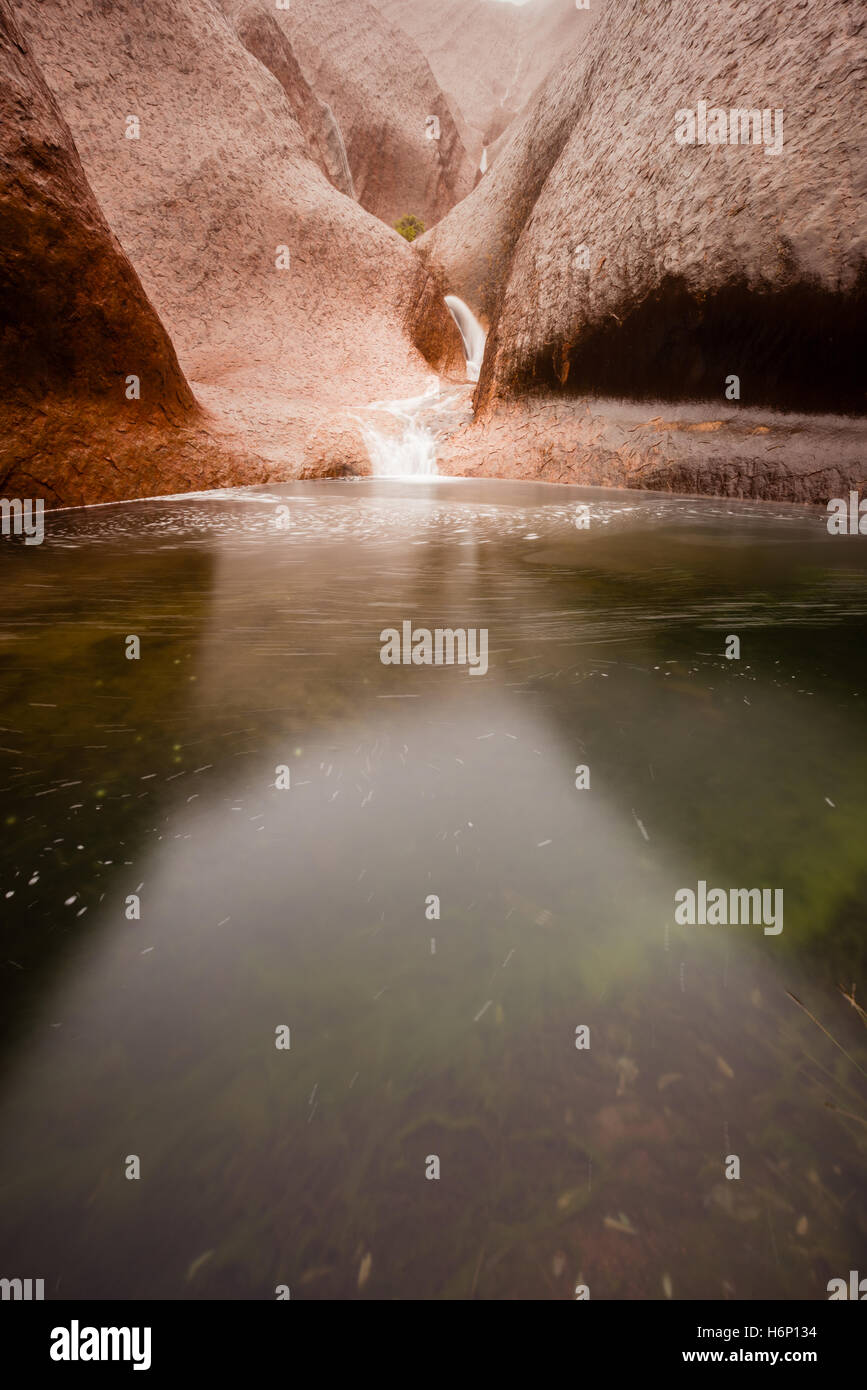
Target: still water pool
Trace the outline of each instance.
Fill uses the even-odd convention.
[[[582,1283],[594,1298],[826,1298],[827,1280],[867,1266],[867,1031],[844,991],[867,1005],[867,538],[829,537],[820,511],[570,488],[429,479],[288,485],[49,514],[42,547],[3,543],[0,702],[2,1076],[0,1080],[0,1275],[45,1278],[46,1298],[272,1298],[281,1284],[296,1298],[566,1298]],[[402,625],[488,630],[488,669],[382,665],[380,631]],[[678,925],[674,894],[698,885],[783,890],[785,927]]]

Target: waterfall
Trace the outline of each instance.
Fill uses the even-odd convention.
[[[420,418],[421,413],[439,396],[439,383],[434,381],[423,396],[395,402],[378,402],[367,409],[384,413],[387,418],[380,425],[359,417],[359,423],[375,476],[393,477],[400,476],[432,476],[437,474],[435,436]]]
[[[472,393],[466,385],[454,386],[443,392],[438,378],[432,378],[424,394],[414,398],[390,402],[377,402],[363,408],[353,417],[358,421],[372,466],[373,475],[381,477],[430,477],[438,475],[437,456],[439,444],[472,419]]]
[[[445,296],[445,302],[461,334],[466,358],[467,380],[473,382],[478,381],[485,349],[486,333],[467,305],[457,296],[449,294]]]
[[[483,147],[483,148],[479,170],[480,173],[484,174],[487,170],[488,165],[487,160],[487,146]]]
[[[355,187],[342,132],[331,107],[327,102],[322,102],[329,124],[329,140],[331,151],[339,166],[343,180],[347,187],[348,195],[357,201],[358,196]]]

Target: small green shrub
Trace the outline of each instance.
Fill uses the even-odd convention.
[[[425,231],[425,224],[412,214],[407,214],[394,224],[395,230],[407,240],[412,242]]]

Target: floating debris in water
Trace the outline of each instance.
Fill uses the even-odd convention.
[[[638,1067],[632,1059],[627,1057],[620,1057],[616,1063],[616,1069],[619,1077],[617,1092],[618,1097],[624,1095],[628,1087],[633,1086],[640,1073]]]
[[[676,1073],[667,1073],[660,1076],[657,1083],[657,1089],[661,1092],[671,1085],[676,1082],[684,1079],[682,1074]]]
[[[215,1253],[213,1249],[204,1252],[193,1260],[189,1266],[185,1278],[185,1282],[191,1282],[199,1270]]]
[[[603,1222],[604,1226],[609,1229],[633,1236],[637,1236],[638,1232],[634,1227],[626,1214],[621,1211],[617,1217],[606,1216]]]
[[[573,1204],[581,1199],[585,1196],[585,1188],[577,1187],[566,1191],[559,1196],[556,1204],[559,1211],[567,1211]]]

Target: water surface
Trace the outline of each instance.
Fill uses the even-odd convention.
[[[254,489],[51,514],[43,547],[3,544],[1,711],[3,1072],[0,1081],[0,1274],[45,1278],[47,1297],[270,1298],[281,1284],[296,1298],[571,1298],[580,1282],[597,1298],[827,1298],[825,1284],[867,1260],[865,1030],[838,986],[867,995],[865,919],[867,540],[829,537],[818,511],[570,488],[428,479]],[[784,888],[784,929],[676,926],[674,892],[701,879],[715,886]],[[490,671],[382,665],[379,633],[408,619],[417,627],[486,627]],[[740,636],[741,660],[724,658],[727,635]],[[725,1180],[726,1156],[739,1156],[741,1179]],[[127,636],[141,638],[141,660],[125,659]],[[124,1177],[128,1155],[140,1157],[141,1180]],[[575,789],[577,766],[590,767],[590,790]],[[590,1027],[590,1050],[575,1049],[577,1026]],[[839,1047],[791,1000],[789,991],[831,1032]],[[275,1048],[277,1026],[290,1027],[290,1050]],[[274,787],[277,767],[290,767],[291,789]],[[125,916],[130,894],[141,897],[141,920]],[[579,505],[590,504],[590,529],[575,528]]]

